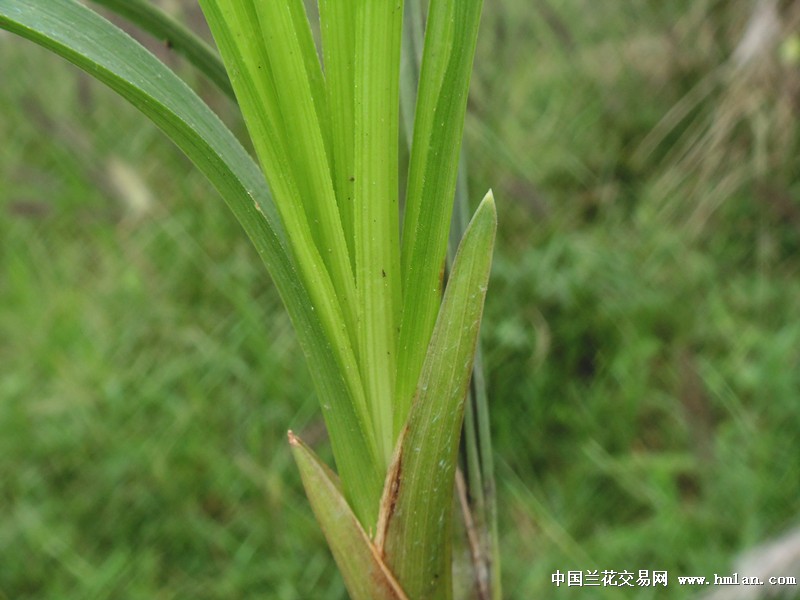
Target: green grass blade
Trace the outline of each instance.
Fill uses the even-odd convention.
[[[264,40],[255,4],[250,0],[199,0],[222,56],[232,74],[232,82],[257,153],[273,192],[301,271],[307,282],[315,282],[310,289],[319,291],[315,299],[325,313],[324,322],[328,325],[331,339],[349,355],[357,351],[355,307],[355,285],[348,258],[342,257],[348,248],[336,226],[335,200],[312,194],[308,179],[299,165],[302,161],[296,132],[288,131],[284,105],[293,101],[278,89],[285,83],[277,81],[272,58]],[[355,380],[358,376],[358,368],[348,363],[347,371]],[[285,66],[280,68],[284,73],[289,68]],[[359,410],[367,411],[365,403]],[[312,115],[314,108],[305,111]]]
[[[304,205],[304,198],[288,158],[290,143],[285,130],[271,60],[263,39],[255,6],[251,1],[215,0],[201,0],[201,5],[224,60],[232,74],[232,82],[256,150],[267,176],[290,241],[295,259],[324,327],[328,342],[336,355],[348,388],[348,394],[339,399],[338,405],[323,401],[323,413],[333,408],[330,419],[335,418],[340,404],[351,402],[354,408],[340,407],[345,414],[354,409],[358,421],[341,426],[326,417],[337,465],[346,493],[362,523],[368,527],[376,521],[385,465],[377,445],[356,354],[355,302],[340,301],[334,281],[316,244],[321,235],[318,222],[306,215],[307,209],[312,216],[313,207]],[[362,435],[367,441],[366,455],[360,462],[355,460],[347,444],[350,435]],[[346,281],[339,280],[339,284],[349,285]]]
[[[388,466],[394,444],[393,401],[397,355],[396,344],[396,329],[399,323],[400,278],[398,186],[399,84],[400,54],[403,13],[401,0],[389,2],[360,1],[357,13],[355,92],[355,244],[360,333],[359,337],[362,374],[371,406],[379,447]]]
[[[320,121],[320,127],[324,142],[330,172],[333,173],[333,161],[332,136],[330,128],[330,119],[325,79],[320,61],[320,57],[314,41],[311,25],[303,0],[288,2],[291,13],[294,27],[300,47],[300,51],[308,79],[317,116]]]
[[[300,471],[305,491],[344,580],[351,600],[409,600],[383,561],[378,550],[374,545],[343,497],[336,475],[293,433],[289,431],[289,440],[295,460]]]
[[[462,443],[460,448],[468,485],[468,508],[478,540],[477,549],[470,544],[462,549],[470,555],[471,581],[466,585],[477,585],[480,590],[494,600],[502,599],[497,511],[491,436],[489,424],[488,398],[486,393],[480,339],[477,344],[472,379],[466,401]],[[423,31],[422,0],[405,0],[406,24],[404,28],[401,70],[401,110],[409,153],[413,136],[414,109],[422,54]],[[463,150],[460,157],[453,213],[447,257],[448,272],[451,272],[456,249],[469,223],[469,210],[467,176],[467,162]],[[454,547],[454,556],[461,549]],[[454,590],[459,583],[454,581]]]
[[[451,549],[452,535],[453,487],[465,398],[470,379],[489,274],[496,227],[496,213],[491,191],[479,207],[461,242],[424,363],[413,404],[385,485],[375,545],[384,549],[387,562],[410,597],[432,600],[449,600],[452,595]]]
[[[73,0],[0,0],[0,27],[32,40],[69,60],[118,92],[146,115],[174,141],[213,183],[244,227],[269,270],[291,316],[312,372],[347,495],[362,522],[375,523],[385,470],[377,460],[374,441],[357,409],[359,393],[363,396],[353,356],[348,363],[342,347],[334,342],[323,310],[303,284],[296,265],[285,244],[287,236],[270,198],[263,176],[247,153],[213,113],[175,74],[123,32],[95,13]]]
[[[94,3],[108,8],[155,37],[168,43],[169,47],[183,56],[223,92],[233,100],[234,93],[223,62],[214,49],[193,32],[171,17],[151,1],[145,0],[92,0]]]
[[[424,31],[421,0],[406,0],[404,6],[405,18],[401,59],[401,113],[404,133],[409,152],[411,148],[414,128],[414,110],[418,89],[418,83],[422,54],[422,41],[424,37]]]
[[[326,148],[325,138],[328,133],[327,104],[324,95],[321,70],[301,0],[285,0],[281,2],[254,2],[274,78],[277,102],[288,142],[286,148],[291,159],[290,166],[304,196],[309,203],[308,216],[318,224],[318,245],[325,260],[347,317],[355,302],[355,284],[350,257],[335,195]],[[355,332],[355,320],[350,313],[350,329]]]
[[[354,157],[355,129],[355,106],[354,101],[356,42],[356,0],[319,0],[319,6],[323,56],[325,67],[325,81],[332,141],[332,154],[334,186],[347,242],[353,262],[355,257],[354,238],[354,203],[355,161]]]
[[[477,529],[483,533],[485,532],[485,501],[481,449],[479,445],[479,435],[477,423],[477,411],[476,380],[483,377],[479,372],[480,340],[476,344],[475,362],[471,384],[466,399],[462,447],[466,479],[470,493],[470,504]],[[451,273],[458,242],[464,234],[469,222],[466,175],[465,174],[466,162],[463,151],[459,163],[459,169],[447,257],[447,273]],[[485,391],[481,388],[485,400]]]
[[[492,600],[502,600],[501,559],[499,549],[498,518],[494,469],[494,456],[491,436],[489,406],[486,388],[481,343],[477,341],[472,379],[468,394],[463,432],[464,442],[461,446],[469,489],[469,502],[480,543],[480,556],[475,556],[473,548],[473,566],[476,571],[476,577],[481,578],[482,584],[489,588]],[[459,169],[448,253],[448,267],[451,271],[457,244],[465,232],[469,222],[468,205],[467,162],[462,151]]]
[[[402,256],[403,315],[399,339],[399,359],[395,420],[396,428],[403,423],[412,401],[414,390],[425,355],[424,348],[433,328],[438,309],[457,174],[457,168],[470,78],[482,5],[482,0],[432,0],[429,9],[419,90],[415,114],[415,126],[409,174],[403,231]]]
[[[325,257],[330,253],[321,250],[318,242],[323,238],[322,223],[302,173],[297,173],[291,157],[297,142],[287,129],[271,58],[264,41],[255,4],[249,1],[213,0],[201,0],[201,4],[213,34],[232,73],[237,96],[257,153],[268,178],[295,251],[299,256],[298,261],[316,287],[320,288],[320,300],[325,306],[324,311],[330,314],[332,340],[350,353],[355,351],[355,323],[349,302],[338,302],[336,282],[325,265]],[[351,274],[339,281],[340,285],[347,285],[349,291],[340,297],[349,298],[354,294]],[[349,335],[352,328],[352,345],[340,338],[343,333]],[[347,370],[357,377],[357,368]]]

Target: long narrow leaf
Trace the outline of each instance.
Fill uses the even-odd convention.
[[[332,346],[323,313],[308,292],[286,247],[286,235],[259,169],[230,132],[203,102],[173,73],[131,38],[103,18],[73,0],[0,0],[0,27],[21,35],[59,54],[96,77],[131,102],[167,134],[213,183],[243,226],[269,270],[291,316],[307,359],[329,428],[339,471],[347,479],[346,492],[361,520],[374,523],[383,482],[384,471],[376,460],[374,442],[355,408],[352,374],[343,367],[341,348]]]
[[[488,397],[486,393],[481,355],[480,339],[477,344],[471,384],[467,395],[459,461],[464,465],[466,486],[465,494],[458,494],[465,535],[455,535],[454,542],[461,540],[465,546],[454,545],[454,561],[460,556],[466,567],[461,569],[454,564],[454,573],[463,573],[461,580],[454,578],[454,588],[457,598],[459,586],[468,587],[477,595],[476,600],[501,600],[502,593],[492,446],[489,425]],[[406,134],[406,143],[410,154],[413,135],[415,102],[422,55],[423,25],[423,0],[405,0],[406,23],[404,27],[401,66],[401,113]],[[452,272],[452,265],[456,249],[465,232],[469,222],[469,209],[467,177],[468,164],[463,149],[460,158],[447,257],[447,272]]]
[[[334,231],[325,232],[325,227],[336,227],[321,217],[321,205],[326,200],[310,193],[307,178],[294,168],[299,159],[296,153],[297,141],[288,127],[281,106],[280,82],[276,81],[271,58],[263,37],[255,3],[250,0],[199,0],[230,73],[237,97],[259,158],[271,187],[300,269],[315,297],[333,343],[342,350],[347,372],[355,389],[358,370],[354,360],[357,347],[353,274],[341,273],[350,269],[341,257],[343,241],[330,248],[324,241],[338,236]],[[359,401],[359,411],[366,413],[366,403]],[[336,267],[335,272],[328,270],[331,265]],[[290,101],[284,95],[283,102]]]
[[[476,345],[475,361],[471,383],[467,397],[463,433],[464,441],[460,448],[464,462],[469,493],[469,509],[472,513],[478,546],[470,548],[476,582],[484,596],[493,600],[501,600],[502,594],[497,507],[490,419],[481,344],[479,339]],[[467,163],[463,150],[459,169],[448,253],[448,267],[451,271],[457,244],[465,232],[469,222],[468,206]]]
[[[449,600],[452,595],[451,551],[453,490],[460,431],[464,412],[464,400],[470,379],[489,274],[496,226],[496,213],[493,199],[490,192],[479,207],[461,242],[428,350],[407,424],[401,435],[384,490],[375,545],[384,549],[388,564],[410,597],[431,600]]]
[[[346,317],[350,315],[349,328],[354,334],[357,324],[351,312],[355,302],[355,283],[330,171],[325,139],[328,135],[327,103],[321,81],[322,75],[301,0],[283,0],[279,2],[254,2],[275,83],[275,97],[287,140],[286,150],[291,158],[288,166],[292,171],[308,206],[308,219],[313,221],[318,232],[317,244],[327,265]]]
[[[396,330],[399,323],[400,279],[398,191],[399,82],[400,48],[403,15],[402,0],[359,2],[357,14],[357,40],[355,86],[355,246],[360,330],[359,335],[362,375],[370,402],[380,449],[387,466],[394,446],[393,401],[397,357]]]
[[[375,547],[344,498],[336,475],[293,433],[289,431],[289,440],[295,460],[300,471],[305,491],[346,584],[351,600],[409,600],[385,564],[379,550]]]
[[[355,258],[354,237],[354,192],[355,172],[354,159],[355,127],[354,80],[356,52],[356,0],[319,0],[319,6],[323,56],[325,67],[325,81],[332,140],[332,159],[335,191],[343,225],[351,256]]]
[[[403,29],[403,39],[401,53],[401,84],[400,88],[401,100],[401,114],[406,143],[410,152],[413,137],[415,104],[418,91],[418,84],[422,55],[423,25],[422,6],[420,0],[406,0],[404,5],[405,21]]]
[[[399,342],[399,358],[395,418],[396,427],[405,422],[425,353],[425,343],[430,337],[437,315],[457,173],[457,168],[470,78],[482,5],[482,0],[431,0],[425,37],[425,44],[419,90],[415,114],[415,126],[407,193],[402,242],[403,296],[403,311]]]
[[[294,29],[298,39],[300,51],[309,83],[312,96],[324,141],[326,153],[329,160],[329,170],[333,171],[333,156],[328,101],[325,83],[325,78],[320,61],[320,57],[314,39],[306,8],[302,0],[288,2],[292,17]]]
[[[320,231],[315,235],[313,214],[307,217],[303,198],[288,160],[290,141],[285,130],[269,55],[264,43],[255,6],[250,0],[199,0],[221,53],[232,74],[232,82],[256,150],[268,178],[287,232],[300,274],[307,285],[313,306],[319,314],[329,344],[336,355],[342,375],[347,385],[347,393],[335,399],[321,399],[338,469],[346,494],[361,522],[367,527],[375,523],[385,470],[383,458],[379,454],[357,360],[353,306],[338,295],[332,278],[316,244]],[[353,426],[357,426],[359,435],[365,440],[364,456],[357,460],[349,444],[349,436],[354,435]],[[338,412],[355,415],[358,419],[353,423],[342,425]]]
[[[155,37],[164,41],[176,52],[184,56],[191,64],[205,75],[222,91],[231,98],[234,98],[234,92],[221,58],[205,41],[171,17],[150,0],[91,0],[96,4],[103,6],[125,18]]]

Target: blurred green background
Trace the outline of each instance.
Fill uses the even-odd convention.
[[[748,64],[735,69],[732,59],[751,19],[752,2],[692,1],[495,0],[486,4],[465,134],[473,199],[493,186],[502,223],[483,332],[496,451],[505,591],[508,598],[686,598],[675,576],[726,574],[738,553],[796,525],[800,517],[800,213],[800,75],[797,3],[782,2],[780,27]],[[29,43],[0,35],[0,453],[0,598],[17,599],[340,599],[346,594],[300,487],[284,435],[292,427],[331,460],[309,377],[286,314],[258,258],[220,198],[179,152],[137,112],[84,74]],[[669,570],[667,589],[554,588],[549,579],[554,570]],[[242,130],[233,107],[157,42],[150,42],[238,132]],[[200,26],[195,2],[174,0],[163,4]]]

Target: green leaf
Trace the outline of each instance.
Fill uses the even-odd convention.
[[[129,36],[95,13],[73,0],[0,0],[0,27],[25,37],[66,58],[115,90],[145,114],[171,138],[212,182],[243,226],[273,278],[291,317],[311,370],[347,496],[362,522],[375,523],[385,471],[377,459],[374,440],[357,410],[359,393],[363,397],[354,356],[348,362],[346,352],[331,334],[331,315],[304,286],[293,258],[287,250],[286,234],[271,199],[263,176],[248,154],[212,111],[173,73]]]
[[[234,98],[234,93],[222,60],[216,52],[198,36],[171,17],[156,5],[148,0],[91,0],[96,4],[103,6],[113,11],[157,38],[163,40],[176,52],[182,55],[195,67],[205,75],[222,91],[231,98]]]
[[[400,88],[402,124],[407,146],[410,153],[413,136],[415,103],[418,91],[418,84],[421,61],[424,32],[423,8],[421,0],[406,0],[404,5],[405,21],[403,29],[403,38],[401,50],[401,61]]]
[[[398,430],[405,421],[439,307],[449,228],[452,211],[469,84],[483,0],[430,0],[419,89],[415,114],[414,134],[407,190],[402,243],[402,269],[403,313],[398,345],[399,357],[395,417],[395,426]]]
[[[370,404],[380,451],[388,467],[395,440],[393,400],[397,357],[396,329],[399,324],[400,280],[398,186],[399,86],[400,48],[403,13],[401,0],[379,2],[367,1],[358,3],[355,72],[355,201],[354,222],[356,269],[359,315],[359,338],[362,375]]]
[[[355,106],[354,102],[356,45],[356,0],[319,0],[320,23],[323,55],[325,67],[325,81],[332,141],[332,157],[334,186],[347,242],[353,262],[355,256],[354,239],[354,202],[355,160],[354,156],[355,130]]]
[[[336,355],[342,377],[348,389],[338,398],[320,398],[345,492],[361,522],[368,527],[375,523],[385,470],[384,460],[379,454],[356,354],[355,301],[345,301],[355,294],[354,290],[339,294],[334,282],[318,247],[320,219],[301,192],[289,156],[290,139],[285,129],[269,52],[265,46],[256,9],[251,0],[199,0],[202,8],[225,61],[256,151],[270,183],[297,265],[323,327],[327,344]],[[364,439],[366,445],[355,451],[348,446],[350,436]],[[352,275],[348,281],[337,280],[340,286],[355,287]],[[309,361],[313,371],[317,363]],[[359,459],[357,452],[365,452]]]
[[[465,536],[455,535],[454,543],[459,539],[463,541],[463,547],[454,544],[454,558],[461,554],[463,562],[470,564],[468,570],[462,569],[459,577],[454,577],[454,593],[458,596],[459,585],[478,591],[479,598],[502,599],[497,511],[492,446],[489,425],[489,412],[481,354],[480,339],[477,344],[471,384],[466,399],[464,423],[458,460],[463,460],[467,489],[463,497],[458,493]],[[406,23],[404,27],[401,63],[401,111],[409,153],[413,136],[414,104],[416,99],[424,33],[422,12],[424,0],[405,0]],[[460,158],[452,222],[450,230],[447,258],[447,269],[451,272],[455,251],[469,223],[469,209],[467,177],[467,162],[463,149]],[[454,576],[459,570],[454,563]]]
[[[331,275],[351,332],[355,334],[356,320],[352,311],[356,299],[354,278],[347,243],[345,239],[328,161],[325,138],[329,137],[326,99],[324,95],[321,70],[301,0],[284,0],[280,2],[254,2],[275,85],[275,97],[287,141],[286,148],[290,161],[283,166],[290,168],[307,204],[307,218],[315,224],[317,245]],[[252,60],[245,55],[246,62]]]
[[[299,468],[306,493],[338,566],[352,600],[409,600],[385,564],[378,550],[371,541],[343,496],[336,475],[298,438],[290,430],[289,440],[295,460]]]
[[[459,449],[463,460],[469,494],[469,506],[478,543],[476,547],[472,542],[469,548],[475,580],[485,597],[494,600],[501,600],[502,594],[496,491],[488,399],[485,381],[481,344],[478,339],[471,383],[466,401],[464,426],[462,431],[463,441]],[[448,252],[448,267],[451,271],[456,245],[468,226],[468,189],[466,173],[467,163],[462,152],[460,163]]]
[[[279,90],[282,83],[278,81],[262,32],[256,7],[252,0],[200,0],[200,4],[225,62],[231,74],[232,83],[257,154],[269,182],[288,235],[301,274],[307,283],[334,346],[340,349],[354,390],[361,385],[355,360],[356,348],[355,285],[348,258],[340,256],[347,253],[347,247],[337,230],[329,211],[337,212],[334,201],[310,193],[309,182],[298,165],[301,160],[296,133],[287,129],[288,115],[282,106],[293,101]],[[358,408],[366,417],[367,409],[365,399]]]
[[[386,481],[375,543],[384,551],[387,563],[410,597],[431,600],[449,600],[452,595],[451,559],[453,490],[459,439],[464,411],[464,400],[470,379],[489,274],[496,227],[496,212],[491,191],[479,206],[460,244],[422,370],[413,404]]]
[[[328,159],[329,171],[333,171],[333,155],[330,125],[329,111],[325,81],[319,54],[314,40],[310,22],[306,10],[306,6],[302,0],[296,0],[288,3],[292,15],[294,30],[298,39],[300,52],[308,79],[317,116],[320,121],[321,132],[324,139],[325,149]]]

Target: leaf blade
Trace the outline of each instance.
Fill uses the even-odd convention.
[[[399,323],[400,279],[398,185],[399,87],[400,47],[403,13],[401,0],[379,2],[367,1],[358,3],[355,72],[355,201],[354,224],[360,355],[364,382],[378,439],[379,449],[388,467],[395,440],[393,402],[397,356],[396,341],[396,328]]]
[[[166,41],[171,48],[184,57],[230,98],[234,99],[234,93],[224,65],[218,54],[205,41],[171,17],[156,5],[145,0],[91,0],[96,4],[103,6],[125,18],[155,37]]]
[[[170,70],[122,31],[92,11],[73,0],[0,0],[0,27],[34,41],[67,59],[106,84],[131,102],[167,134],[203,172],[222,195],[244,228],[267,267],[289,312],[308,363],[331,435],[335,455],[347,492],[356,512],[364,522],[374,523],[385,473],[376,460],[374,441],[369,436],[352,396],[361,389],[355,389],[340,347],[334,347],[321,311],[300,278],[297,266],[287,247],[287,236],[260,170],[232,134],[203,102]]]
[[[362,523],[368,527],[375,524],[384,474],[383,461],[379,456],[357,358],[352,320],[339,300],[331,277],[316,245],[312,224],[307,217],[302,196],[291,167],[287,162],[289,140],[283,125],[269,54],[264,44],[255,7],[249,0],[199,0],[223,57],[232,73],[232,81],[259,158],[269,178],[298,265],[325,330],[327,341],[336,355],[342,375],[347,385],[347,394],[335,401],[322,401],[323,411],[331,438],[338,469],[347,495]],[[360,435],[366,443],[356,452],[347,447],[350,435]],[[355,413],[355,420],[340,421],[339,411],[346,415]],[[360,458],[356,453],[364,451],[366,457]],[[343,406],[349,401],[354,407]]]
[[[481,203],[461,242],[421,373],[415,400],[400,439],[384,490],[376,542],[384,550],[387,562],[410,597],[432,600],[450,600],[452,592],[451,574],[451,543],[453,488],[459,439],[464,410],[464,400],[470,378],[490,269],[496,226],[496,212],[491,191]]]
[[[409,410],[440,303],[448,235],[456,183],[458,159],[463,131],[469,84],[483,0],[432,0],[430,4],[417,103],[403,227],[402,262],[403,312],[398,344],[399,358],[395,418],[396,428],[401,427]]]
[[[355,257],[354,239],[355,123],[355,103],[354,99],[356,44],[356,0],[319,0],[319,7],[323,57],[325,68],[325,87],[329,111],[332,142],[331,147],[335,190],[346,238],[351,256]]]
[[[282,2],[254,2],[255,9],[275,82],[275,98],[287,142],[285,148],[290,158],[283,166],[292,170],[307,206],[307,218],[315,224],[317,245],[330,273],[352,336],[355,337],[356,325],[354,306],[356,301],[355,282],[348,248],[335,195],[328,156],[329,139],[327,105],[323,91],[321,70],[301,0],[289,0]]]

